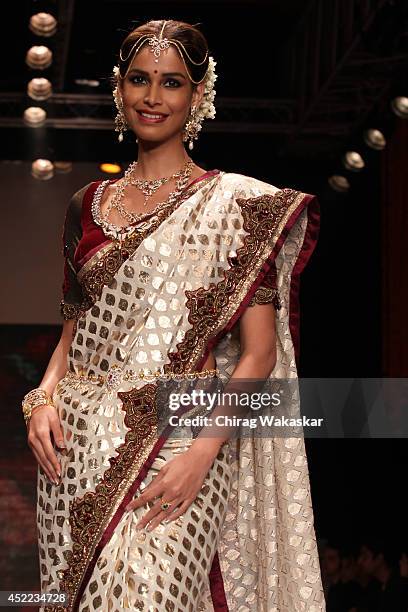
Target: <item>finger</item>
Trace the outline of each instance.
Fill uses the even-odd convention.
[[[42,469],[46,475],[50,482],[53,482],[52,478],[52,474],[49,468],[48,467],[46,459],[42,452],[40,445],[36,445],[38,446],[31,446],[31,449],[37,461],[37,462]]]
[[[161,498],[163,491],[162,486],[157,482],[153,482],[155,483],[150,483],[138,497],[130,502],[126,507],[125,510],[129,510],[138,508],[143,506],[150,502],[154,502],[157,498]]]
[[[194,500],[188,499],[183,502],[179,508],[177,508],[172,512],[164,519],[164,523],[168,523],[175,520],[180,516],[185,513]]]
[[[38,453],[39,453],[43,463],[46,465],[51,474],[51,480],[57,484],[58,484],[59,477],[58,472],[60,473],[60,468],[52,446],[51,441],[49,436],[49,432],[45,431],[38,435],[37,436],[37,443],[36,448]],[[55,467],[55,461],[57,465]]]
[[[41,441],[43,448],[44,452],[48,460],[51,464],[53,472],[57,480],[58,480],[61,475],[61,468],[54,449],[51,440],[50,436],[48,431],[41,439]]]
[[[172,512],[173,508],[177,508],[178,505],[182,503],[182,499],[178,499],[180,500],[175,500],[171,503],[171,507],[167,510],[164,511],[160,509],[159,513],[149,521],[147,522],[146,531],[152,531],[156,527],[162,522],[166,522],[166,521]],[[143,524],[140,528],[137,524],[135,528],[139,529],[143,528]]]
[[[161,501],[149,512],[144,515],[136,525],[136,529],[142,529],[149,524],[153,524],[153,520],[155,525],[159,524],[164,518],[168,516],[172,509],[178,506],[182,501],[181,497],[180,499],[175,499],[170,502],[170,506],[167,510],[163,510],[161,506]]]
[[[60,449],[67,449],[64,441],[63,432],[61,426],[60,421],[57,415],[55,415],[55,418],[50,419],[50,423],[51,429],[56,446]]]

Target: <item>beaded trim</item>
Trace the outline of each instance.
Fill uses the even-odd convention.
[[[218,376],[220,372],[218,368],[190,372],[176,373],[169,372],[165,373],[158,370],[152,374],[145,374],[142,370],[138,375],[132,370],[123,371],[118,365],[113,365],[110,369],[107,375],[95,375],[87,373],[77,373],[70,370],[65,374],[64,378],[74,384],[82,382],[92,382],[98,384],[106,384],[109,391],[117,389],[123,381],[136,382],[140,380],[149,381],[159,380],[163,381],[176,380],[192,380],[196,378],[201,379]]]

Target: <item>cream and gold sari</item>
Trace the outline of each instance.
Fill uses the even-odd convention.
[[[182,516],[149,532],[136,530],[136,524],[148,510],[148,506],[126,513],[124,507],[144,489],[168,459],[186,450],[193,440],[157,433],[157,384],[152,373],[175,374],[200,370],[212,349],[223,383],[228,381],[240,357],[239,320],[245,309],[269,292],[276,301],[277,362],[270,378],[297,378],[299,275],[313,251],[318,234],[319,212],[316,197],[290,189],[281,189],[242,174],[217,172],[194,184],[177,203],[138,225],[122,244],[107,238],[88,252],[76,274],[82,293],[69,286],[62,306],[64,317],[78,320],[68,357],[68,373],[54,389],[53,399],[59,414],[68,452],[57,455],[62,467],[62,482],[58,487],[48,482],[40,467],[38,475],[38,526],[42,592],[63,591],[69,596],[69,607],[47,604],[41,611],[143,611],[322,612],[325,608],[315,536],[308,470],[303,437],[273,438],[248,437],[223,443],[195,501]],[[93,183],[81,192],[82,227],[90,229],[92,202],[98,184]]]

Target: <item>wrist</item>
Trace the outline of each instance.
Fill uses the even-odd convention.
[[[212,463],[217,456],[221,447],[225,440],[221,438],[198,437],[192,443],[188,450],[189,454],[200,458],[201,461],[206,461]]]

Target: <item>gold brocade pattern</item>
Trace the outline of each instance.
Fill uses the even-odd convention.
[[[38,491],[38,519],[42,590],[61,590],[61,579],[74,577],[86,588],[78,612],[131,609],[213,612],[207,578],[213,552],[218,552],[227,603],[231,612],[324,612],[324,606],[315,536],[306,457],[303,439],[247,438],[229,444],[229,470],[220,465],[209,473],[202,508],[214,507],[217,520],[209,531],[201,513],[196,525],[187,511],[184,524],[178,526],[178,541],[173,540],[170,528],[160,525],[155,536],[144,538],[134,529],[136,520],[131,513],[122,515],[93,567],[90,578],[84,578],[89,563],[83,552],[79,573],[70,568],[70,561],[78,552],[78,541],[91,553],[150,452],[155,439],[145,439],[140,450],[124,471],[116,473],[118,486],[109,477],[112,459],[125,462],[125,442],[132,431],[125,421],[133,412],[138,391],[142,397],[145,386],[124,381],[115,393],[108,394],[106,386],[80,380],[75,386],[62,378],[52,398],[59,414],[68,453],[58,455],[62,468],[62,483],[58,488],[50,484],[39,470]],[[306,195],[292,190],[282,190],[243,175],[226,173],[197,191],[156,228],[150,231],[104,285],[91,308],[81,316],[68,355],[69,371],[105,377],[112,367],[149,374],[157,369],[189,372],[197,368],[209,340],[223,330],[250,291],[255,294],[254,284],[276,242],[294,212],[298,212],[276,258],[276,285],[282,308],[276,313],[277,363],[271,377],[296,378],[296,366],[289,324],[290,287],[292,272],[303,243],[307,224],[307,210],[301,206]],[[230,330],[213,349],[222,382],[227,382],[240,358],[239,337]],[[160,461],[148,468],[142,489],[167,457],[162,448],[159,453]],[[111,495],[96,505],[98,485],[106,482]],[[87,515],[95,518],[86,529],[82,520]],[[213,492],[227,503],[214,502]],[[76,508],[72,531],[71,509]],[[203,576],[197,583],[197,571]],[[198,559],[194,550],[202,552]]]
[[[170,363],[164,366],[164,371],[182,372],[186,371],[186,364],[198,346],[202,346],[202,339],[209,336],[209,330],[215,330],[226,307],[231,304],[232,297],[236,295],[243,280],[251,277],[250,272],[259,261],[261,252],[273,237],[276,230],[285,213],[289,210],[298,197],[299,192],[289,189],[285,189],[273,194],[267,194],[257,197],[245,199],[238,197],[236,201],[242,209],[243,227],[246,233],[242,245],[237,250],[235,256],[227,258],[229,265],[224,271],[222,280],[216,284],[212,282],[207,289],[200,287],[194,291],[186,291],[187,300],[186,305],[189,312],[188,320],[192,324],[192,328],[186,333],[183,341],[177,345],[178,351],[170,354]]]
[[[89,612],[98,609],[98,604],[103,601],[103,609],[111,612],[165,610],[196,612],[203,593],[208,586],[208,574],[218,545],[220,529],[225,517],[230,487],[230,475],[228,447],[223,445],[203,484],[202,488],[194,502],[182,516],[166,525],[162,523],[150,532],[136,530],[136,524],[153,503],[125,514],[111,539],[100,556],[90,581],[80,601],[80,612]],[[163,465],[168,461],[187,450],[192,441],[173,439],[164,444],[140,487],[140,493],[154,479]]]
[[[213,180],[213,175],[197,183],[184,192],[172,206],[161,209],[148,220],[138,224],[134,232],[126,237],[121,245],[115,240],[111,246],[104,247],[102,255],[98,252],[85,264],[85,273],[82,268],[78,274],[82,287],[85,298],[83,303],[80,308],[82,311],[87,310],[98,300],[101,294],[103,287],[110,283],[125,260],[133,253],[147,236],[159,227],[162,222],[171,215],[178,206],[186,199],[209,182]]]

